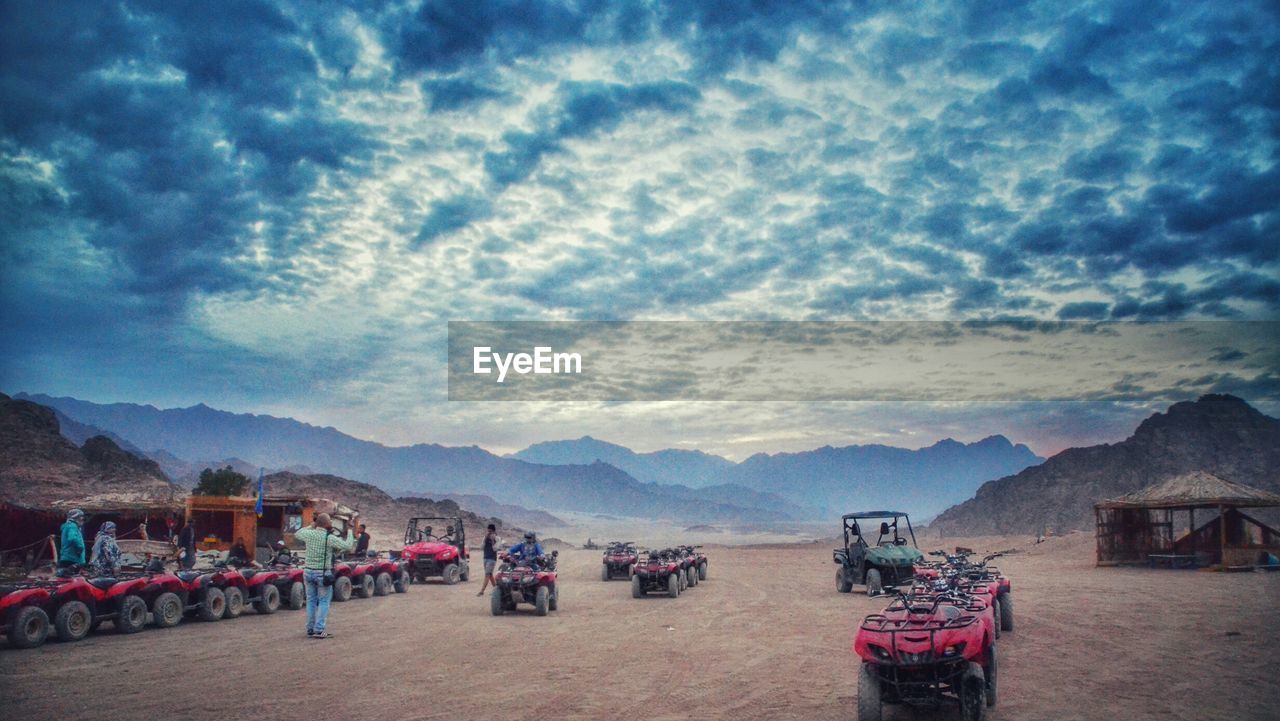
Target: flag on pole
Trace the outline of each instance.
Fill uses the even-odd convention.
[[[260,469],[255,507],[255,511],[258,517],[261,518],[264,511],[263,498],[264,500],[264,485],[263,470],[260,466]]]

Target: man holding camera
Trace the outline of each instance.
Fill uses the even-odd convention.
[[[296,532],[294,537],[305,544],[304,580],[307,599],[307,636],[316,639],[326,639],[332,637],[325,629],[333,590],[334,576],[332,568],[335,554],[351,550],[355,544],[355,540],[349,528],[344,540],[334,533],[330,516],[326,513],[319,513],[314,519],[311,525]]]

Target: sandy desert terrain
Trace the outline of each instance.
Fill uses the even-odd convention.
[[[626,582],[600,582],[598,551],[562,552],[561,610],[539,619],[529,610],[499,618],[490,617],[487,599],[475,597],[480,584],[412,586],[408,594],[335,604],[329,641],[306,639],[301,611],[208,624],[189,622],[171,630],[116,637],[107,627],[79,644],[50,643],[29,652],[0,647],[0,690],[7,719],[209,719],[336,718],[359,719],[851,719],[854,715],[856,658],[850,647],[857,621],[886,602],[836,593],[829,544],[709,549],[710,579],[678,598],[631,599]],[[994,721],[1094,719],[1136,720],[1280,719],[1280,574],[1238,574],[1093,568],[1093,537],[1081,534],[1030,546],[1025,539],[978,539],[962,542],[980,550],[1019,547],[1022,552],[1000,560],[1014,584],[1018,627],[1001,639],[1001,704],[987,716]],[[957,713],[895,709],[888,718],[951,719]]]

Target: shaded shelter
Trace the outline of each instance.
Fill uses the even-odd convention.
[[[1239,567],[1257,565],[1265,555],[1280,553],[1280,532],[1241,511],[1246,508],[1280,507],[1280,495],[1227,480],[1202,470],[1178,476],[1120,497],[1095,504],[1097,559],[1098,566],[1165,562],[1169,565]],[[1185,513],[1187,534],[1175,538],[1176,530],[1184,527],[1180,522]],[[1203,523],[1197,527],[1197,510]]]

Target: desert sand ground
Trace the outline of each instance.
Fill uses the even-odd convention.
[[[528,610],[494,619],[474,580],[458,586],[414,585],[408,594],[334,604],[331,641],[306,640],[301,611],[212,623],[187,622],[172,630],[117,636],[107,626],[83,642],[22,651],[0,646],[0,695],[6,719],[271,719],[275,718],[420,719],[849,719],[854,716],[856,659],[850,645],[858,619],[883,607],[886,601],[836,593],[829,543],[790,546],[710,548],[710,579],[678,598],[631,599],[626,582],[600,582],[598,552],[565,551],[562,557],[561,610],[541,619]],[[1280,574],[1242,574],[1093,568],[1091,537],[1082,534],[1031,545],[1024,539],[949,540],[982,549],[1022,548],[1000,562],[1015,584],[1017,627],[1001,639],[1001,704],[987,716],[994,721],[1067,719],[1184,720],[1280,718]],[[895,709],[888,718],[950,719],[956,712]]]

